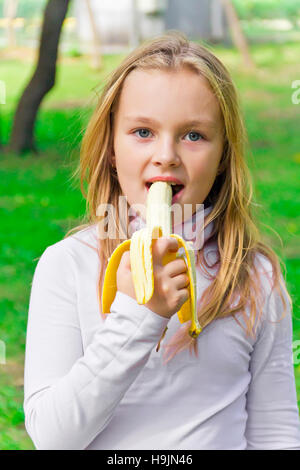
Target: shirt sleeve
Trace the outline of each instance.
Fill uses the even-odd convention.
[[[293,335],[291,311],[286,296],[283,292],[287,305],[287,314],[283,316],[283,305],[277,290],[273,289],[268,299],[261,328],[251,356],[250,369],[252,377],[247,395],[247,406],[248,418],[246,428],[247,450],[300,450],[299,415],[296,392],[293,362],[292,343]]]
[[[69,449],[80,450],[85,449],[108,424],[112,418],[115,410],[125,393],[144,367],[153,348],[159,340],[169,320],[156,314],[146,307],[138,304],[134,299],[118,291],[111,308],[111,312],[100,325],[88,347],[83,351],[79,319],[77,314],[75,281],[70,258],[61,247],[53,245],[45,250],[37,265],[33,279],[30,297],[26,342],[24,382],[24,408],[26,429],[37,449]]]

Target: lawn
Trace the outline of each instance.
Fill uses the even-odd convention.
[[[34,449],[33,445],[24,428],[23,399],[23,369],[28,306],[31,282],[37,260],[46,247],[62,239],[68,229],[78,224],[84,215],[85,203],[79,190],[79,185],[71,181],[70,177],[78,156],[79,146],[83,130],[107,73],[121,61],[122,55],[104,56],[104,71],[97,72],[90,69],[85,58],[72,59],[63,57],[59,63],[56,86],[45,99],[37,119],[36,133],[40,154],[21,157],[13,155],[1,155],[1,167],[0,210],[2,225],[0,236],[0,340],[6,343],[6,365],[0,365],[0,410],[0,449]],[[287,283],[294,302],[293,324],[295,341],[300,339],[300,303],[299,184],[300,176],[299,115],[300,105],[292,104],[292,82],[300,78],[300,66],[297,57],[299,44],[295,43],[275,45],[250,46],[258,68],[257,72],[249,75],[243,70],[238,54],[230,49],[214,47],[216,53],[231,71],[238,89],[249,136],[250,146],[248,158],[255,184],[255,196],[258,206],[258,215],[266,241],[273,246],[287,267]],[[0,79],[7,83],[7,103],[1,106],[2,130],[2,139],[7,142],[16,101],[32,70],[32,62],[25,55],[23,59],[3,59]],[[300,400],[300,356],[295,354],[295,369],[298,397]]]

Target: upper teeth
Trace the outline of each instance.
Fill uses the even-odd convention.
[[[174,181],[165,181],[168,183],[172,186],[178,186],[179,183],[174,183]],[[150,185],[154,183],[151,181],[147,184],[151,184]],[[156,180],[159,181],[161,180]],[[163,183],[165,182],[164,180]]]
[[[170,184],[174,186],[178,184],[174,182],[167,182]],[[152,182],[148,183],[151,184],[152,184]]]

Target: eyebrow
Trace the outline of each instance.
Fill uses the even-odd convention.
[[[182,127],[189,126],[201,126],[216,127],[216,123],[214,121],[207,119],[197,120],[199,119],[194,119],[182,123]],[[134,121],[142,122],[148,124],[160,125],[160,123],[154,119],[149,118],[145,116],[125,116],[124,120],[129,121]]]

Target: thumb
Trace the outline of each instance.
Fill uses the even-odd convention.
[[[152,251],[153,261],[157,264],[163,265],[163,259],[165,255],[169,252],[176,252],[178,249],[178,240],[172,237],[161,237],[153,240]]]
[[[121,266],[128,269],[131,269],[130,255],[130,251],[125,251],[122,256],[120,261],[119,266]]]

